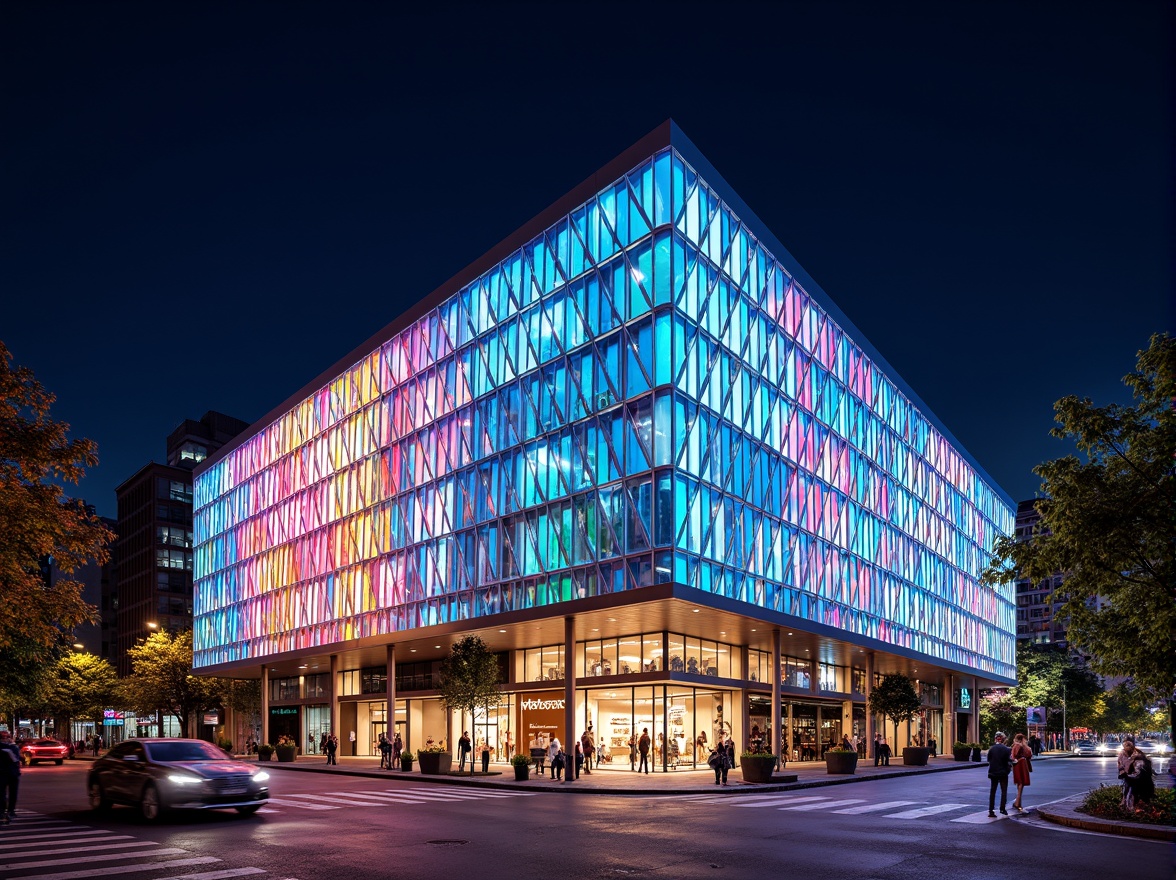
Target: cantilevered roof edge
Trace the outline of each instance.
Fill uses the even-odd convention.
[[[667,120],[612,160],[413,305],[268,412],[198,465],[194,474],[200,474],[307,398],[360,361],[410,325],[457,293],[464,287],[505,259],[608,186],[621,178],[634,167],[660,150],[671,146],[672,121]]]
[[[1000,498],[1015,510],[1016,502],[972,455],[966,447],[941,421],[932,409],[905,381],[897,371],[809,274],[674,122],[669,120],[671,144],[677,151],[732,210],[739,219],[749,226],[760,241],[775,258],[780,261],[806,291],[834,320],[838,325],[886,375],[978,473]]]

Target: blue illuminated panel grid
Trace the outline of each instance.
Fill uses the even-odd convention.
[[[195,665],[204,667],[672,581],[879,640],[896,648],[1005,677],[1014,676],[1015,623],[1012,587],[984,588],[977,580],[995,536],[1011,532],[1014,512],[671,148],[653,156],[213,464],[195,479]]]

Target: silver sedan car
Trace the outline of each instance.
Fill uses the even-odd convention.
[[[211,743],[192,739],[141,739],[126,741],[115,746],[106,755],[94,762],[88,773],[87,782],[90,805],[95,810],[107,809],[113,802],[137,806],[145,820],[155,821],[172,809],[211,809],[232,808],[244,815],[255,813],[269,798],[268,773],[253,766],[233,759]]]

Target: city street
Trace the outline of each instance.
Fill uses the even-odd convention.
[[[129,807],[98,815],[87,810],[84,788],[85,763],[71,762],[62,767],[40,766],[23,774],[18,822],[0,829],[0,878],[47,880],[104,877],[213,879],[253,876],[298,880],[459,877],[514,878],[698,877],[761,878],[786,875],[803,878],[1023,877],[1029,864],[1035,877],[1094,878],[1171,876],[1171,845],[1063,829],[1030,815],[990,821],[986,814],[987,783],[982,768],[768,793],[740,792],[739,786],[702,793],[633,796],[493,789],[476,785],[437,785],[393,774],[386,779],[271,770],[272,801],[260,814],[245,819],[230,811],[173,815],[157,826],[146,825]],[[1099,758],[1041,761],[1026,796],[1026,806],[1053,801],[1114,780],[1113,761]]]

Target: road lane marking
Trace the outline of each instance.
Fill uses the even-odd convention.
[[[900,800],[894,801],[871,804],[832,811],[838,814],[846,814],[850,815],[863,814],[876,811],[910,805],[917,802]]]
[[[70,846],[63,851],[70,853],[85,852],[144,846],[149,848],[160,844],[149,841],[136,841],[127,843],[114,843],[91,846]],[[30,856],[37,855],[50,855],[51,851],[40,848],[37,852],[26,854]],[[4,853],[4,857],[19,858],[25,855],[20,853]]]
[[[311,810],[338,810],[339,806],[330,806],[300,801],[290,800],[283,798],[271,798],[268,799],[268,804],[276,804],[284,806],[293,806],[304,809]]]
[[[894,819],[907,819],[920,818],[925,816],[967,808],[974,805],[960,803],[949,803],[945,804],[940,804],[912,810],[887,815],[881,818]]]
[[[990,817],[987,811],[982,811],[953,819],[950,821],[973,824],[987,824],[995,822],[1011,818],[1006,815],[999,815],[996,817]]]
[[[85,880],[89,878],[100,876],[116,876],[133,872],[151,871],[166,868],[216,863],[222,860],[215,857],[196,857],[187,859],[179,859],[141,865],[128,865],[99,868],[90,868],[85,870],[23,876],[20,880]]]
[[[21,843],[5,844],[0,844],[0,850],[20,846],[37,845],[48,846],[64,844],[68,845],[74,842],[87,843],[105,839],[111,840],[124,839],[132,839],[127,835],[111,835],[107,832],[95,831],[78,834],[73,833],[49,835],[20,835]]]
[[[156,878],[156,880],[224,880],[230,878],[267,873],[263,869],[252,867],[234,869],[228,869],[217,871],[178,875],[165,878]]]
[[[173,855],[188,854],[188,850],[173,847],[151,850],[141,853],[123,853],[85,856],[76,858],[55,859],[31,862],[15,862],[0,864],[0,870],[26,870],[30,868],[51,867],[91,862],[110,861],[129,858],[152,857],[164,855]],[[29,853],[25,858],[37,858],[45,853]],[[7,858],[20,857],[19,854],[6,854]]]
[[[763,799],[752,802],[730,804],[731,807],[740,808],[771,807],[792,804],[798,804],[802,802],[825,801],[830,799],[825,796],[780,796],[778,797],[766,796]]]
[[[862,803],[862,799],[847,799],[831,801],[827,803],[805,804],[793,806],[784,806],[776,808],[779,810],[809,810],[822,811],[829,808]]]

